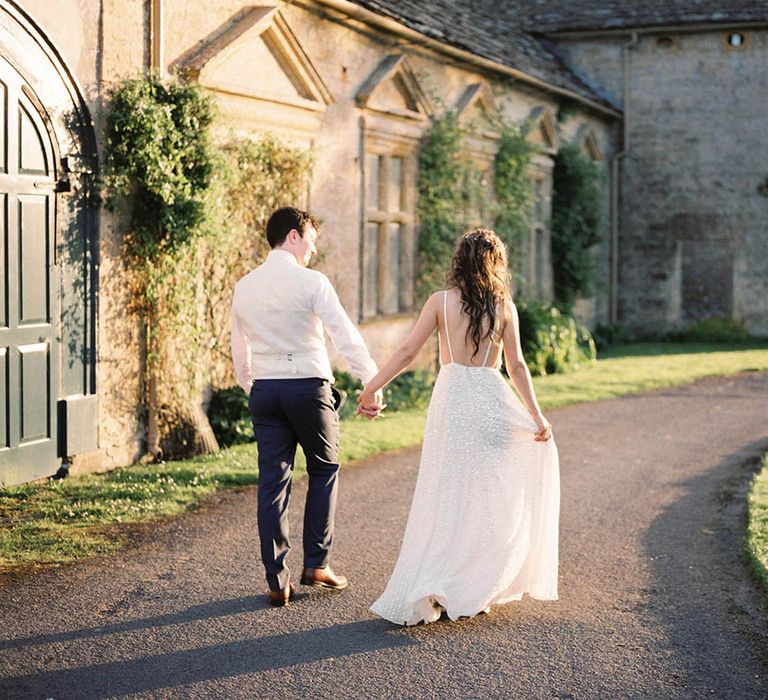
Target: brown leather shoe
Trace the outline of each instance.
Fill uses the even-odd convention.
[[[302,585],[338,590],[342,590],[348,586],[348,581],[346,577],[334,573],[329,566],[322,568],[304,568],[300,581]]]
[[[288,588],[276,591],[270,589],[269,594],[270,604],[274,607],[283,607],[296,598],[295,591],[291,584]]]

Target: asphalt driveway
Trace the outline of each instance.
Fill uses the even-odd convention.
[[[758,610],[759,594],[748,578],[740,547],[744,486],[759,454],[768,451],[768,374],[748,374],[701,382],[682,388],[563,409],[551,413],[561,457],[562,491],[560,601],[547,603],[524,600],[471,619],[402,629],[373,616],[367,609],[382,589],[396,557],[418,466],[418,449],[371,461],[343,472],[333,567],[351,578],[350,588],[341,594],[308,592],[286,609],[271,609],[266,602],[256,540],[254,488],[223,495],[197,512],[145,529],[139,545],[116,555],[30,576],[0,578],[0,697],[5,698],[371,698],[568,698],[581,699],[610,698],[759,700],[768,697],[768,626]],[[304,485],[297,483],[292,504],[293,544],[299,544]],[[290,561],[300,568],[300,551],[293,551]]]

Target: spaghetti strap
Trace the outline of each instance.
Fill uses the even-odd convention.
[[[488,344],[482,365],[484,367],[486,366],[489,358],[491,349],[494,343],[493,338],[495,334],[498,319],[495,319],[493,328],[489,339]]]
[[[451,363],[455,362],[454,361],[450,339],[448,330],[447,311],[447,290],[445,290],[443,297],[444,323],[445,335]]]
[[[486,366],[490,355],[490,351],[493,345],[493,335],[491,335],[488,344],[482,365],[484,367]]]

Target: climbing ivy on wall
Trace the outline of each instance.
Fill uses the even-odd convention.
[[[423,140],[419,158],[418,211],[420,220],[418,289],[421,299],[444,284],[444,275],[449,265],[457,237],[463,230],[467,202],[483,199],[478,208],[489,213],[482,225],[493,228],[508,245],[511,271],[518,273],[526,254],[525,244],[530,226],[530,209],[531,187],[529,167],[535,148],[527,141],[523,129],[510,125],[500,125],[501,134],[493,168],[495,200],[490,202],[487,191],[477,186],[479,179],[473,171],[476,167],[461,151],[462,138],[473,133],[477,125],[461,127],[454,112],[448,112],[433,120]]]
[[[228,318],[232,292],[235,282],[266,257],[269,247],[264,233],[269,216],[276,208],[289,205],[300,206],[306,200],[313,163],[312,152],[288,145],[272,135],[265,135],[258,139],[232,139],[222,144],[220,161],[215,171],[206,231],[199,241],[201,252],[200,270],[207,317],[205,331],[207,344],[212,348],[214,365],[225,365],[226,371],[213,378],[214,385],[231,386],[230,374],[229,323],[221,321]]]
[[[593,294],[595,281],[595,261],[591,248],[601,240],[602,214],[602,191],[603,175],[595,163],[582,154],[576,146],[564,145],[556,156],[553,175],[552,224],[552,255],[556,303],[562,308],[569,311],[578,296]]]
[[[276,207],[303,201],[307,189],[312,157],[304,151],[287,147],[271,136],[257,141],[235,139],[216,147],[210,135],[215,116],[211,98],[195,85],[149,77],[122,82],[112,90],[106,122],[105,159],[107,206],[126,212],[122,249],[131,312],[140,318],[143,338],[143,399],[147,431],[147,452],[155,458],[217,448],[201,404],[201,395],[213,384],[233,384],[228,349],[228,304],[235,281],[267,254],[262,232],[269,213]]]
[[[462,178],[463,172],[460,154],[462,132],[455,112],[449,111],[443,115],[432,119],[431,125],[423,139],[419,155],[419,165],[417,209],[419,218],[417,294],[422,301],[433,291],[443,286],[446,272],[452,256],[460,225],[458,214],[462,206]]]
[[[109,194],[108,205],[130,204],[130,226],[123,239],[123,257],[130,273],[125,276],[130,288],[133,310],[140,316],[145,346],[143,391],[147,425],[147,451],[155,458],[161,457],[158,411],[159,358],[162,345],[162,328],[194,294],[188,279],[180,286],[171,283],[176,263],[183,258],[191,241],[201,232],[206,217],[205,200],[211,186],[215,158],[209,135],[209,127],[213,119],[212,101],[193,84],[163,81],[153,75],[147,78],[130,79],[118,84],[110,93],[110,108],[106,121],[105,169]]]
[[[125,241],[127,253],[131,256],[155,260],[164,254],[173,254],[198,232],[205,217],[205,197],[210,187],[215,158],[208,129],[213,119],[213,102],[196,86],[188,83],[170,82],[165,83],[155,76],[128,80],[116,86],[110,96],[110,108],[106,122],[105,167],[113,203],[118,196],[131,197],[131,230]]]
[[[536,148],[527,140],[524,130],[515,126],[507,125],[502,129],[495,161],[495,186],[497,214],[494,229],[507,245],[510,267],[513,272],[519,274],[528,251],[527,244],[531,223],[530,217],[531,193],[530,163]]]

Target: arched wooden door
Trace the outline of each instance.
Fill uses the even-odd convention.
[[[57,469],[57,430],[56,409],[59,363],[58,311],[56,301],[55,230],[56,210],[54,150],[52,140],[36,107],[33,93],[20,74],[0,56],[0,269],[3,273],[0,288],[0,485],[17,483],[49,475]]]

